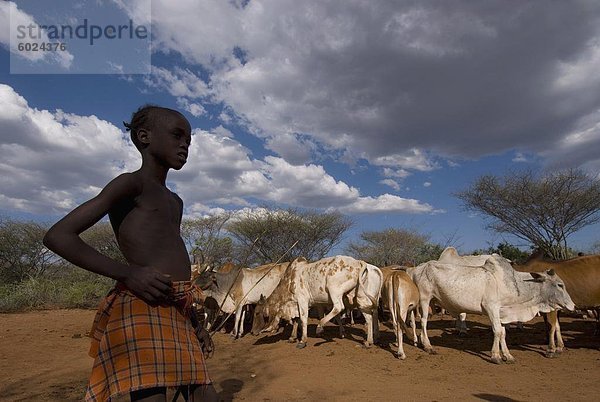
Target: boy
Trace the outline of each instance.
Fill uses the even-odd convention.
[[[183,201],[165,186],[168,169],[180,170],[186,162],[191,138],[191,127],[186,118],[175,110],[154,106],[144,106],[133,114],[130,124],[125,123],[134,144],[142,155],[142,167],[135,172],[122,174],[109,183],[97,196],[79,206],[52,227],[45,236],[44,243],[47,247],[74,264],[88,270],[117,280],[117,285],[101,303],[90,334],[92,341],[90,354],[95,360],[86,395],[86,401],[104,401],[117,394],[130,392],[131,401],[165,401],[167,386],[179,387],[186,399],[191,396],[198,400],[218,400],[207,372],[203,355],[213,350],[206,330],[196,337],[191,321],[193,314],[191,305],[195,290],[190,284],[190,262],[180,231],[183,208]],[[103,255],[82,241],[79,235],[108,214],[120,248],[128,264],[122,264]]]

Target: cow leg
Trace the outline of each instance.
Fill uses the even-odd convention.
[[[323,326],[337,315],[344,309],[343,300],[343,294],[337,294],[331,291],[333,289],[329,289],[331,299],[333,303],[333,307],[331,311],[320,320],[317,326],[316,330],[316,334],[319,335],[323,333]]]
[[[504,360],[508,363],[514,363],[515,361],[514,357],[510,354],[506,341],[506,328],[502,326],[502,332],[500,340],[501,352],[502,355]]]
[[[239,325],[238,337],[240,338],[243,336],[244,332],[244,325],[246,316],[247,308],[250,306],[248,305],[247,305],[242,308],[242,310],[241,319]]]
[[[397,295],[397,289],[390,289],[388,296],[388,302],[387,300],[390,315],[392,322],[397,344],[397,357],[400,359],[404,359],[405,357],[402,344],[402,330],[399,324],[399,317],[398,306],[396,302],[395,296]]]
[[[340,338],[345,338],[345,332],[343,324],[341,317],[341,315],[336,315],[334,318],[334,320],[338,326],[339,330]]]
[[[234,339],[238,338],[238,332],[239,334],[238,328],[240,324],[240,320],[242,316],[244,306],[240,304],[238,307],[235,312],[234,323],[234,327],[232,332],[231,335]]]
[[[398,325],[396,331],[397,331],[398,351],[398,357],[403,361],[406,357],[403,347],[403,333],[407,331],[406,321],[405,321],[408,317],[408,312],[405,306],[400,306],[400,314],[398,317]]]
[[[507,346],[506,348],[505,337],[506,332],[501,323],[499,315],[499,308],[492,306],[483,306],[483,307],[487,313],[492,325],[493,335],[494,333],[494,339],[491,352],[491,361],[494,363],[499,364],[503,361],[502,357],[500,353],[500,344],[502,343],[503,352],[504,356],[507,360],[514,361],[514,358],[509,354]]]
[[[410,313],[411,326],[412,330],[412,338],[413,344],[416,348],[418,345],[418,341],[416,329],[416,322],[415,313],[415,309],[412,309]]]
[[[362,311],[363,314],[365,319],[365,323],[366,341],[364,342],[364,346],[368,348],[372,346],[373,344],[373,314],[370,312]]]
[[[306,347],[307,337],[308,315],[308,311],[309,309],[308,304],[298,304],[299,313],[299,317],[301,324],[302,332],[300,340],[297,345],[297,348],[302,348]]]
[[[564,343],[561,334],[558,316],[558,311],[554,310],[546,314],[548,324],[549,324],[548,342],[548,346],[546,356],[550,358],[555,357],[557,353],[562,353],[564,347]],[[555,335],[557,342],[555,345]]]
[[[436,354],[436,353],[432,346],[428,337],[427,330],[427,323],[429,312],[429,305],[430,301],[426,298],[420,298],[421,316],[421,342],[425,351],[431,354]]]
[[[292,320],[292,331],[289,338],[288,337],[288,342],[291,343],[295,342],[298,338],[298,320],[297,318]]]

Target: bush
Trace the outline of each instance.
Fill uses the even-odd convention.
[[[13,312],[37,309],[70,308],[95,308],[101,299],[114,285],[114,280],[85,272],[85,274],[66,278],[32,278],[17,283],[0,285],[0,312]]]

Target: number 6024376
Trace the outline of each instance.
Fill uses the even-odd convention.
[[[34,42],[22,42],[17,45],[17,51],[35,52],[42,51],[40,52],[51,51],[66,51],[66,44],[57,42],[53,43],[49,42],[40,42],[42,43]]]

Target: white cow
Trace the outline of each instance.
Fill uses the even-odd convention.
[[[500,257],[498,253],[479,255],[470,255],[460,256],[455,247],[446,247],[443,251],[438,259],[438,262],[463,265],[468,266],[481,266],[485,263],[487,259],[493,256],[496,257]],[[468,330],[466,320],[466,313],[460,312],[459,314],[454,316],[456,329],[459,335],[463,335],[467,333]]]
[[[494,338],[491,354],[491,362],[500,363],[503,359],[509,362],[514,362],[514,358],[509,352],[505,339],[506,332],[502,324],[518,321],[529,321],[539,312],[548,312],[560,308],[574,309],[574,304],[564,287],[562,280],[553,272],[531,274],[514,271],[507,259],[500,257],[490,257],[483,266],[478,267],[441,263],[433,260],[407,271],[420,290],[420,304],[422,311],[421,321],[422,325],[421,341],[426,351],[434,353],[427,334],[428,305],[434,297],[445,309],[455,314],[462,312],[487,315],[492,323]]]
[[[244,306],[251,304],[256,304],[259,300],[261,295],[270,295],[279,282],[289,262],[275,264],[268,264],[251,269],[250,268],[232,269],[225,273],[219,272],[213,272],[209,273],[210,279],[202,288],[206,295],[214,298],[221,307],[221,311],[227,314],[235,314],[235,319],[234,328],[231,334],[234,338],[242,337],[244,328],[243,327],[245,313]]]
[[[271,332],[277,329],[280,319],[291,321],[298,318],[302,326],[302,334],[297,347],[302,348],[306,346],[307,337],[308,311],[311,306],[322,305],[332,305],[332,309],[319,322],[317,329],[317,334],[322,334],[323,326],[342,311],[345,306],[355,306],[360,309],[365,317],[367,332],[366,346],[370,346],[378,333],[377,307],[382,285],[382,274],[379,268],[353,258],[344,256],[336,256],[322,259],[313,263],[308,262],[302,258],[297,259],[290,264],[279,284],[270,297],[264,299],[264,303],[259,303],[255,311],[253,333],[266,332]]]
[[[410,313],[411,316],[412,338],[415,346],[417,346],[417,339],[414,312],[417,308],[419,304],[419,291],[417,287],[406,272],[402,270],[397,270],[390,267],[381,268],[384,278],[382,289],[382,298],[383,306],[389,310],[392,320],[398,346],[397,357],[403,360],[406,356],[403,347],[403,332],[407,331],[406,321]]]

